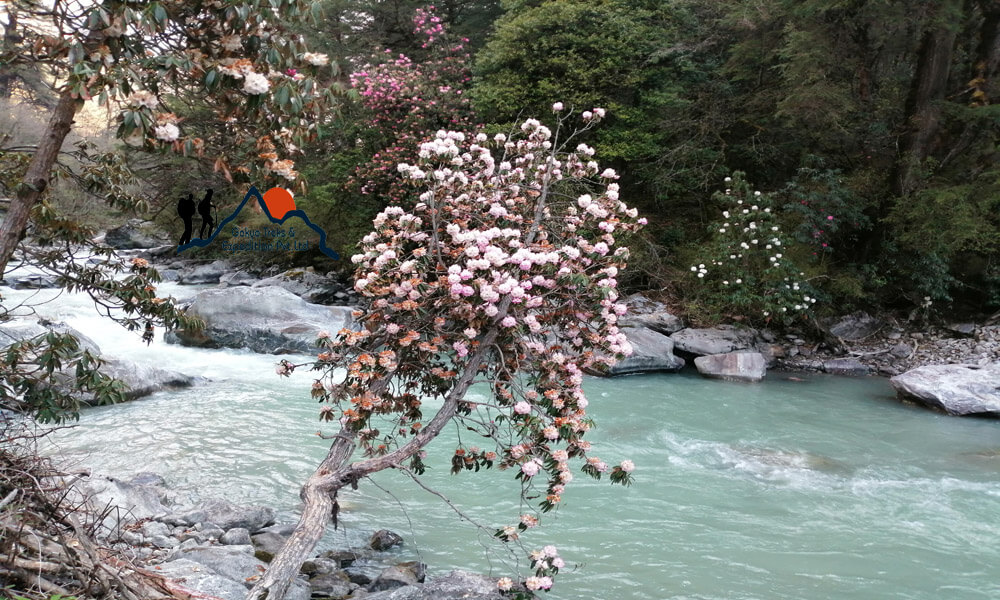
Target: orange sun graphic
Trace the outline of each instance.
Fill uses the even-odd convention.
[[[284,217],[286,213],[296,209],[295,203],[291,193],[286,189],[278,187],[273,187],[263,194],[263,199],[268,211],[273,218],[280,219]]]

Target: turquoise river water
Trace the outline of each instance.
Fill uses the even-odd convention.
[[[562,507],[521,538],[528,549],[554,543],[569,565],[548,597],[560,600],[812,600],[835,599],[972,600],[1000,598],[1000,425],[996,421],[947,417],[897,402],[886,380],[810,376],[799,382],[774,372],[763,385],[745,385],[705,380],[690,374],[588,379],[585,385],[598,426],[591,436],[597,454],[612,464],[629,457],[637,464],[635,485],[626,489],[578,476],[565,495]],[[77,428],[57,433],[52,452],[71,463],[123,478],[140,471],[158,471],[183,499],[224,496],[236,502],[269,504],[290,521],[298,505],[297,488],[325,453],[325,443],[316,436],[318,407],[309,397],[309,373],[283,380],[274,374],[275,358],[241,351],[188,349],[158,342],[146,348],[135,335],[109,326],[81,299],[65,295],[37,310],[68,322],[99,343],[105,351],[207,379],[189,390],[161,393],[129,404],[85,410]],[[393,529],[407,540],[388,560],[424,560],[433,573],[459,568],[505,576],[520,566],[482,529],[460,517],[437,498],[397,473],[382,473],[344,497],[343,527],[323,540],[325,548],[360,544],[375,528]],[[448,460],[455,433],[449,431],[432,446],[425,483],[449,497],[464,514],[487,529],[514,522],[521,511],[512,472],[448,475]],[[25,293],[2,290],[9,300]],[[176,296],[192,291],[172,288]]]

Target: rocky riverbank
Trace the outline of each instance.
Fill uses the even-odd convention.
[[[97,541],[133,565],[137,571],[162,581],[162,586],[173,593],[217,600],[242,600],[295,527],[271,508],[260,506],[242,506],[220,498],[206,499],[193,506],[180,503],[159,475],[141,472],[128,481],[90,474],[65,483],[71,491],[67,498],[95,534]],[[325,551],[304,562],[300,576],[288,592],[288,600],[326,599],[331,600],[363,598],[374,600],[443,600],[463,598],[474,600],[499,600],[495,579],[462,571],[428,576],[428,567],[422,563],[395,559],[395,548],[406,543],[402,537],[388,530],[374,531],[365,546]]]

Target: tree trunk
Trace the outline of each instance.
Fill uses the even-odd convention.
[[[42,196],[48,185],[52,169],[64,141],[72,127],[74,117],[82,101],[72,97],[68,90],[64,90],[50,118],[46,130],[11,203],[3,222],[0,226],[0,277],[5,272],[6,267],[28,224],[31,209]]]
[[[455,385],[447,395],[443,405],[427,425],[407,443],[386,455],[348,464],[355,448],[355,433],[342,429],[332,444],[328,454],[304,486],[301,493],[304,504],[303,512],[293,533],[273,559],[264,575],[248,593],[247,600],[283,600],[288,589],[299,573],[301,566],[318,543],[331,519],[335,496],[346,485],[356,486],[359,479],[373,473],[400,465],[412,457],[436,437],[457,413],[458,404],[462,400],[487,357],[497,336],[497,329],[491,329],[481,337],[479,347],[471,356]],[[501,307],[501,314],[505,312],[509,299]]]
[[[944,99],[957,32],[956,28],[948,24],[948,16],[958,9],[955,0],[943,0],[939,6],[930,29],[925,32],[922,39],[906,108],[908,129],[903,137],[897,163],[894,190],[897,196],[906,196],[916,189],[922,164],[931,152],[934,140],[938,132],[941,113],[940,104]]]
[[[2,53],[9,55],[17,54],[17,45],[20,40],[17,30],[18,22],[17,7],[12,5],[7,5],[8,22],[4,28]],[[0,72],[0,100],[9,100],[11,96],[12,88],[15,78],[16,78],[12,69],[5,72]]]

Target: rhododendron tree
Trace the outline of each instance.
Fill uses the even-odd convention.
[[[245,177],[264,187],[267,181],[286,186],[296,177],[290,157],[304,141],[314,136],[333,95],[316,77],[327,61],[325,56],[309,53],[297,37],[284,37],[283,21],[307,16],[315,3],[304,0],[214,0],[143,2],[57,0],[47,5],[32,3],[7,3],[6,11],[23,13],[10,37],[20,42],[12,61],[44,68],[55,78],[58,100],[37,150],[33,153],[0,231],[0,274],[4,270],[28,222],[30,211],[44,196],[60,149],[73,124],[74,114],[91,98],[119,109],[117,135],[133,146],[203,156],[228,178]],[[178,98],[202,103],[213,116],[217,126],[209,140],[191,135],[169,105]]]
[[[280,599],[330,520],[338,490],[378,471],[394,467],[416,477],[424,470],[424,448],[450,422],[476,434],[475,444],[460,438],[450,460],[454,474],[494,467],[512,472],[524,498],[541,498],[536,510],[496,524],[496,538],[510,543],[560,502],[577,469],[598,480],[606,474],[613,483],[630,484],[633,464],[626,460],[614,467],[593,454],[585,436],[592,426],[582,385],[584,370],[612,363],[632,350],[618,323],[627,308],[619,298],[616,282],[629,254],[620,241],[645,223],[620,199],[616,173],[593,161],[594,149],[574,141],[575,134],[602,120],[603,109],[583,112],[584,127],[564,136],[568,116],[560,116],[555,132],[531,118],[514,135],[474,136],[443,130],[419,147],[419,161],[397,165],[398,176],[421,192],[412,210],[391,206],[379,214],[356,256],[355,288],[368,302],[354,314],[359,328],[320,334],[313,396],[323,403],[320,418],[341,426],[325,459],[303,488],[304,510],[297,528],[248,597]],[[548,588],[564,563],[555,547],[547,546],[529,554],[533,572],[524,578],[500,578],[499,589],[525,598]],[[488,388],[488,400],[473,402],[464,397],[476,381]],[[285,361],[278,368],[286,376],[296,367]],[[429,399],[441,408],[424,413]]]
[[[419,144],[430,139],[439,128],[461,131],[471,130],[473,126],[473,113],[467,93],[471,74],[469,68],[471,58],[465,47],[468,39],[452,39],[432,6],[415,11],[413,19],[414,32],[427,56],[418,59],[386,49],[372,58],[370,63],[350,76],[351,82],[370,114],[363,140],[364,147],[371,152],[369,159],[357,167],[351,183],[360,193],[378,198],[387,203],[404,203],[411,199],[412,188],[405,185],[396,172],[396,166],[400,161],[414,162]]]

